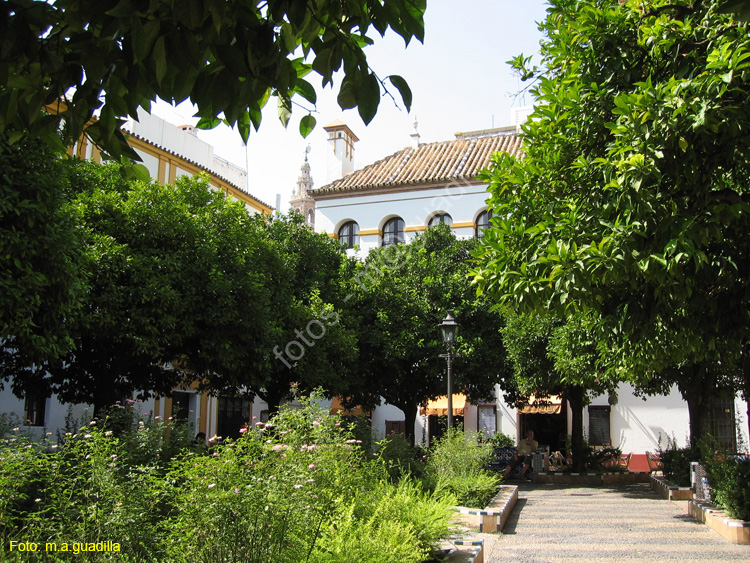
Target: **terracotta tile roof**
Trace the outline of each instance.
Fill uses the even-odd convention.
[[[318,189],[310,190],[310,195],[317,195],[368,190],[379,188],[437,183],[460,179],[475,179],[480,171],[488,166],[492,154],[501,150],[515,156],[521,152],[521,136],[507,133],[473,137],[461,136],[455,140],[431,143],[403,149],[392,155],[363,168]]]

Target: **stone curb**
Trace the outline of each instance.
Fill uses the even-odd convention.
[[[707,501],[697,500],[689,500],[688,508],[690,516],[703,523],[718,533],[733,544],[750,545],[750,522],[745,521],[732,518],[719,508]]]
[[[463,507],[456,507],[453,509],[462,514],[477,516],[477,524],[479,533],[501,532],[506,522],[518,499],[518,487],[502,485],[500,490],[485,509],[475,509]]]
[[[651,489],[660,494],[664,498],[671,501],[693,500],[693,492],[691,488],[687,487],[680,487],[661,477],[653,475],[651,477]]]

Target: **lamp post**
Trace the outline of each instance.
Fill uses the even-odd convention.
[[[453,425],[452,390],[452,361],[454,357],[459,357],[452,353],[453,347],[456,341],[456,334],[458,325],[453,316],[453,312],[449,310],[444,320],[439,324],[442,334],[444,343],[446,344],[447,354],[440,355],[441,358],[446,358],[447,362],[447,400],[448,416],[447,429],[449,432]]]

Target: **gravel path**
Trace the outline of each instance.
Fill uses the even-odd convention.
[[[708,527],[693,520],[686,513],[686,502],[671,502],[663,499],[651,491],[648,484],[627,485],[615,488],[594,488],[536,484],[522,484],[519,488],[519,500],[507,523],[503,534],[479,534],[485,541],[485,563],[496,563],[508,561],[537,562],[595,561],[608,562],[645,561],[735,561],[750,562],[750,546],[731,544]]]

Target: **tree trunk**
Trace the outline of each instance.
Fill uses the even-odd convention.
[[[417,405],[404,403],[396,405],[404,412],[405,418],[405,435],[408,442],[413,446],[415,445],[415,425],[417,414]]]
[[[583,434],[583,412],[585,393],[584,387],[569,387],[566,394],[572,413],[571,446],[574,472],[582,472],[585,468]]]
[[[688,405],[690,432],[690,447],[697,447],[706,434],[705,417],[711,397],[716,393],[714,378],[709,373],[705,364],[699,363],[684,367],[681,371],[678,386],[684,399]]]

